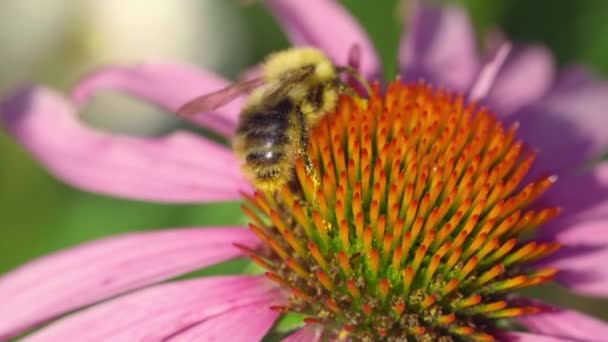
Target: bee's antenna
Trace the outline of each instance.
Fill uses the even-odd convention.
[[[337,66],[335,70],[339,73],[346,73],[355,79],[356,79],[359,84],[364,87],[365,91],[366,91],[368,96],[371,96],[373,92],[371,87],[367,80],[356,70],[353,68],[349,66]]]

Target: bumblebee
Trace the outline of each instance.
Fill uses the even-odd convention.
[[[200,96],[183,105],[178,111],[179,115],[188,117],[199,113],[211,111],[231,101],[243,93],[250,93],[245,105],[241,111],[233,145],[237,157],[244,161],[243,170],[257,189],[272,192],[278,190],[292,179],[295,161],[298,156],[304,160],[308,174],[314,176],[313,166],[306,153],[308,147],[309,131],[325,113],[335,109],[340,94],[357,95],[354,91],[341,80],[340,74],[344,72],[351,74],[368,89],[367,84],[352,68],[335,66],[325,54],[315,48],[293,48],[270,55],[262,66],[260,76],[252,79],[236,83],[212,93]]]

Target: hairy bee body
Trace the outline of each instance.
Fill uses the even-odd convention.
[[[244,162],[243,169],[257,188],[268,191],[278,190],[293,177],[293,168],[297,157],[304,154],[308,143],[308,130],[327,112],[335,108],[339,95],[338,76],[333,65],[326,56],[316,49],[302,48],[284,51],[270,56],[263,67],[263,75],[268,85],[255,90],[251,95],[241,114],[233,146],[236,153]],[[303,70],[310,70],[302,73],[302,77],[295,76],[289,80],[291,73],[296,73]],[[275,87],[280,88],[275,92]]]
[[[288,182],[291,177],[293,164],[298,152],[299,135],[294,113],[298,109],[296,104],[286,98],[277,105],[268,107],[263,105],[246,108],[241,114],[233,144],[234,149],[238,157],[244,161],[243,168],[246,174],[250,176],[256,187],[266,190],[272,190]]]
[[[237,156],[244,161],[243,169],[256,188],[268,191],[276,191],[286,184],[293,176],[296,158],[301,157],[309,174],[313,174],[313,166],[306,153],[308,145],[308,132],[324,114],[331,111],[336,107],[340,93],[355,93],[339,79],[339,72],[354,72],[348,67],[336,67],[325,54],[315,48],[294,48],[270,55],[262,67],[261,77],[239,82],[218,91],[195,98],[178,109],[178,114],[186,118],[191,117],[199,113],[212,111],[234,99],[244,92],[251,92],[241,112],[233,146]]]

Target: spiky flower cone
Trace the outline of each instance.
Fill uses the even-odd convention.
[[[553,269],[534,269],[529,263],[556,251],[559,245],[525,240],[537,227],[558,214],[559,208],[533,210],[525,208],[554,182],[554,177],[545,177],[531,183],[520,185],[536,157],[524,149],[522,142],[516,139],[516,127],[505,128],[488,110],[465,104],[463,98],[420,84],[404,84],[395,80],[382,96],[377,89],[368,102],[344,97],[335,113],[328,114],[312,131],[309,157],[315,163],[316,175],[308,175],[301,159],[296,166],[293,184],[276,194],[256,193],[243,208],[251,219],[250,228],[268,245],[267,249],[249,252],[254,260],[267,269],[267,276],[291,292],[289,304],[273,309],[306,314],[306,322],[322,324],[328,339],[346,338],[365,341],[491,341],[496,339],[497,323],[501,319],[538,312],[540,308],[518,304],[509,294],[517,290],[549,281],[557,271]]]

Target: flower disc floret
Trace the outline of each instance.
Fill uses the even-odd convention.
[[[558,214],[559,208],[530,209],[529,205],[550,187],[556,177],[546,176],[526,184],[522,183],[536,157],[516,138],[517,125],[505,128],[488,109],[466,103],[463,97],[421,83],[405,84],[397,79],[381,94],[377,86],[368,101],[344,96],[335,112],[327,114],[312,131],[308,155],[315,165],[315,173],[311,176],[300,159],[296,164],[293,182],[278,193],[256,192],[243,208],[251,220],[250,227],[265,243],[265,249],[248,251],[253,259],[267,270],[267,276],[290,292],[288,304],[273,309],[304,314],[308,323],[321,324],[328,338],[348,336],[355,340],[424,341],[495,341],[500,319],[540,312],[540,307],[519,302],[508,295],[517,290],[547,282],[556,275],[557,269],[537,269],[530,263],[557,251],[559,244],[528,240],[538,227]]]

